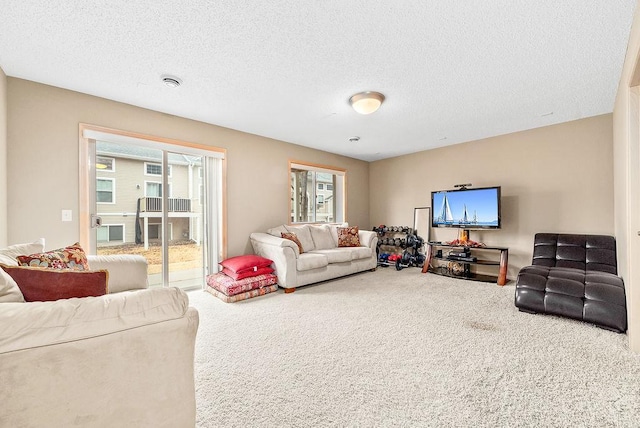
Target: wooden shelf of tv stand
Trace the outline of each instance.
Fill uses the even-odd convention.
[[[508,257],[508,248],[504,247],[466,247],[462,245],[450,245],[438,242],[428,242],[426,245],[426,259],[422,271],[424,273],[429,272],[441,275],[464,279],[488,282],[495,282],[501,286],[505,285],[507,281]],[[468,248],[473,252],[474,250],[487,251],[500,251],[500,260],[476,260],[475,262],[458,260],[451,260],[446,257],[436,257],[434,248]],[[432,260],[438,262],[455,262],[470,265],[499,266],[499,271],[497,276],[472,273],[465,275],[456,275],[450,272],[443,266],[439,266],[431,267]]]

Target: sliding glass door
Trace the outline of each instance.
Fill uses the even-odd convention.
[[[204,159],[200,156],[192,156],[182,153],[167,152],[166,157],[170,176],[166,178],[171,189],[166,208],[163,212],[167,223],[171,226],[166,241],[166,257],[169,262],[165,264],[170,285],[185,288],[193,288],[202,286],[205,274],[204,231],[204,214],[206,206],[204,199]]]
[[[95,254],[140,254],[148,260],[149,286],[174,286],[186,289],[203,287],[206,273],[217,271],[217,263],[221,255],[221,233],[222,163],[221,156],[209,156],[202,150],[136,141],[119,142],[107,141],[108,137],[101,139],[88,139],[88,152],[90,163],[88,182],[91,213],[90,245]]]

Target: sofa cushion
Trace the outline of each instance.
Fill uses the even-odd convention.
[[[239,274],[251,271],[257,271],[259,268],[268,267],[274,262],[272,260],[256,255],[242,255],[228,258],[219,263],[221,265],[228,270]]]
[[[23,254],[30,254],[44,251],[44,238],[41,238],[32,243],[18,244],[10,246],[6,248],[0,249],[0,263],[10,266],[17,266],[18,264],[16,257]],[[0,269],[0,302],[25,302],[23,295],[15,281],[4,270]]]
[[[287,233],[289,232],[285,227],[284,225],[280,225],[273,228],[267,230],[267,233],[273,236],[280,238],[282,233]]]
[[[320,250],[314,250],[313,254],[314,253],[321,254],[327,257],[328,263],[333,263],[350,262],[352,259],[352,255],[349,248],[332,248],[334,249]]]
[[[16,257],[19,265],[23,266],[40,267],[58,269],[89,270],[89,267],[86,254],[78,242],[66,247],[53,250],[47,252],[33,253],[29,253],[29,255],[20,255]]]
[[[208,275],[206,278],[207,288],[212,288],[223,293],[227,296],[232,296],[252,290],[271,286],[277,283],[277,276],[271,273],[262,274],[257,276],[236,280],[222,273],[218,273],[216,274]]]
[[[351,256],[351,260],[365,259],[368,258],[372,257],[372,249],[369,247],[364,247],[360,246],[362,247],[352,247],[348,249]]]
[[[295,233],[302,245],[304,252],[314,251],[315,247],[311,234],[309,225],[305,225],[295,226],[285,225],[285,228],[291,233]]]
[[[305,253],[300,255],[296,262],[296,267],[297,271],[305,271],[318,268],[326,267],[328,264],[328,258],[324,254],[314,253]]]
[[[240,272],[234,272],[226,268],[226,267],[222,269],[222,273],[234,280],[240,280],[273,273],[274,269],[268,266],[266,267],[260,267],[255,270]]]
[[[13,302],[25,302],[24,297],[17,284],[10,275],[6,273],[3,269],[0,269],[0,303]]]
[[[338,237],[338,247],[356,247],[360,246],[360,242],[358,232],[358,226],[354,226],[350,227],[340,227],[337,229]]]
[[[96,271],[80,271],[13,266],[9,266],[0,264],[0,267],[14,279],[27,302],[36,301],[51,301],[76,297],[102,296],[108,293],[108,271],[104,270]]]
[[[331,231],[328,225],[311,225],[310,228],[311,235],[314,242],[315,248],[317,250],[324,250],[336,248],[336,245],[332,237]]]
[[[20,244],[13,245],[6,248],[0,249],[0,262],[6,265],[10,265],[17,266],[18,263],[16,258],[21,255],[37,253],[40,253],[44,251],[44,238],[40,238],[40,239],[32,243]]]

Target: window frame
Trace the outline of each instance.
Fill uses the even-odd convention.
[[[126,238],[126,225],[123,223],[118,223],[114,224],[102,224],[99,228],[105,227],[109,229],[112,227],[122,227],[122,240],[113,240],[107,239],[107,241],[98,241],[101,242],[120,242],[125,243],[126,241],[125,236]],[[107,231],[107,236],[109,239],[109,235],[110,231],[108,230]]]
[[[115,177],[96,177],[96,193],[100,191],[97,188],[97,181],[99,180],[110,181],[112,184],[111,195],[112,193],[112,200],[111,202],[107,202],[97,201],[97,198],[96,200],[96,204],[115,205],[116,203],[116,181]]]
[[[96,170],[100,172],[112,172],[110,173],[116,172],[116,158],[113,157],[96,154]],[[111,162],[111,168],[98,168],[97,165],[99,164],[98,159],[100,158],[105,159],[109,159]]]
[[[163,197],[162,192],[160,196],[149,196],[147,191],[148,189],[147,185],[150,183],[159,184],[161,189],[163,184],[161,181],[145,180],[144,183],[144,197],[158,197],[162,198]],[[172,198],[172,183],[167,183],[168,185],[168,198]]]
[[[294,160],[289,160],[288,177],[288,185],[289,217],[288,224],[340,224],[347,221],[347,170],[342,168]],[[291,186],[292,180],[292,170],[304,170],[316,173],[325,173],[332,174],[336,185],[335,190],[331,190],[336,207],[333,221],[327,222],[318,221],[317,215],[319,211],[317,201],[318,189],[318,185],[315,174],[312,186],[307,186],[308,190],[313,189],[313,194],[308,197],[313,202],[308,206],[313,207],[312,221],[295,221],[294,202],[293,190]],[[327,195],[323,195],[326,201]],[[323,191],[326,192],[327,185]]]
[[[155,177],[159,177],[163,176],[161,171],[160,174],[149,173],[148,170],[148,166],[153,165],[159,165],[162,172],[162,162],[153,162],[145,161],[143,166],[144,170],[143,171],[145,176]],[[168,172],[168,178],[172,178],[172,166],[170,163],[168,166],[167,164]]]

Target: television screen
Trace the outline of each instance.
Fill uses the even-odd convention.
[[[501,225],[500,201],[501,193],[501,187],[439,191],[432,192],[432,227],[448,227],[472,229],[499,229]]]

